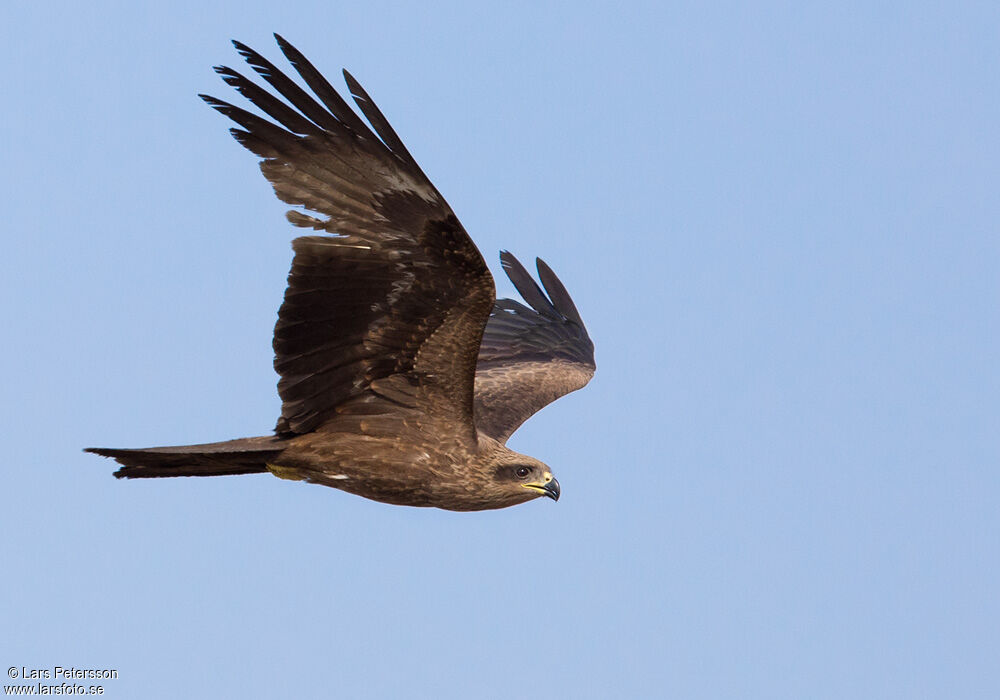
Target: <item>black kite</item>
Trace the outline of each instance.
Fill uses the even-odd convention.
[[[557,398],[586,385],[595,370],[592,342],[567,291],[544,261],[536,261],[542,289],[512,254],[501,252],[501,264],[528,306],[509,299],[496,300],[494,282],[483,258],[445,200],[426,177],[375,104],[349,73],[343,72],[350,92],[371,130],[305,57],[277,34],[281,50],[319,102],[258,53],[236,41],[236,49],[287,103],[226,66],[215,68],[222,78],[278,124],[207,95],[201,99],[242,127],[230,131],[241,144],[263,159],[259,166],[281,200],[315,213],[288,212],[290,223],[320,232],[293,240],[294,259],[273,337],[282,409],[274,435],[199,445],[134,449],[88,448],[123,464],[114,476],[129,478],[265,473],[325,485],[383,502],[464,511],[507,507],[544,495],[558,500],[560,486],[544,463],[506,448],[506,440],[529,416]]]

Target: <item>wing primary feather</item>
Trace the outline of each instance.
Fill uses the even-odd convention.
[[[501,251],[500,255],[502,267],[513,284],[524,300],[539,313],[551,317],[557,317],[558,313],[551,303],[524,267],[514,255],[507,251]]]
[[[303,117],[285,104],[238,72],[226,66],[215,66],[214,71],[221,76],[224,82],[233,87],[251,102],[291,131],[298,134],[309,134],[318,135],[323,131],[313,123]]]
[[[217,98],[203,94],[197,95],[210,106],[242,126],[248,131],[259,134],[258,138],[264,137],[270,146],[274,147],[278,144],[289,144],[295,137],[279,127],[268,121],[249,112]]]
[[[301,111],[306,117],[325,129],[335,131],[340,124],[335,117],[321,106],[300,87],[279,69],[257,52],[241,42],[233,40],[233,45],[251,67],[269,83],[295,107]]]
[[[274,37],[285,56],[310,88],[336,118],[359,135],[364,135],[369,132],[368,128],[336,90],[302,53],[281,36],[275,33]]]
[[[345,69],[343,74],[353,98],[380,138],[393,153],[419,171],[419,167],[387,120],[357,80]]]
[[[566,288],[547,264],[541,258],[536,258],[536,265],[540,279],[549,298],[558,312],[564,317],[585,328],[581,317]]]

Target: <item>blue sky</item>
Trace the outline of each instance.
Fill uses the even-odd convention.
[[[96,2],[4,5],[4,240],[0,284],[8,308],[3,356],[5,463],[0,660],[10,666],[116,668],[106,697],[994,698],[1000,695],[1000,571],[999,238],[1000,11],[994,3],[555,4]],[[210,66],[239,63],[228,39],[238,38],[277,60],[271,31],[285,35],[338,85],[345,66],[366,86],[498,273],[497,250],[546,259],[569,287],[597,345],[598,372],[590,387],[549,407],[518,431],[510,446],[552,464],[563,486],[563,498],[477,515],[391,507],[323,488],[261,477],[118,482],[110,462],[79,451],[84,445],[141,446],[209,441],[269,432],[279,409],[269,343],[295,235],[254,163],[195,93],[232,97]]]

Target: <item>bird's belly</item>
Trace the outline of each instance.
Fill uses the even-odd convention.
[[[324,432],[301,437],[275,460],[276,464],[268,465],[269,471],[280,478],[305,481],[326,486],[384,503],[464,511],[502,508],[527,499],[519,499],[514,502],[497,502],[487,487],[486,476],[476,464],[477,453],[458,440],[431,441],[397,433],[389,438],[338,432]],[[524,497],[531,498],[526,490]]]

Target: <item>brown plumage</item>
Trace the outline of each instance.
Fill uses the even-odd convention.
[[[460,510],[499,509],[544,495],[558,499],[560,486],[544,463],[506,448],[506,440],[530,415],[557,398],[586,384],[594,372],[593,346],[569,294],[548,266],[537,260],[543,291],[511,253],[501,252],[502,265],[528,306],[509,299],[496,300],[492,276],[474,243],[367,94],[345,70],[344,75],[352,96],[374,133],[312,65],[289,43],[275,34],[281,50],[320,102],[253,50],[236,41],[236,49],[287,103],[227,67],[215,68],[222,78],[281,126],[210,96],[202,99],[243,128],[230,130],[240,143],[263,159],[260,167],[281,200],[316,213],[288,212],[290,223],[322,233],[293,240],[294,258],[273,338],[282,409],[274,435],[201,445],[141,449],[87,448],[124,465],[114,475],[127,478],[272,473],[280,477],[326,485],[386,503]]]

